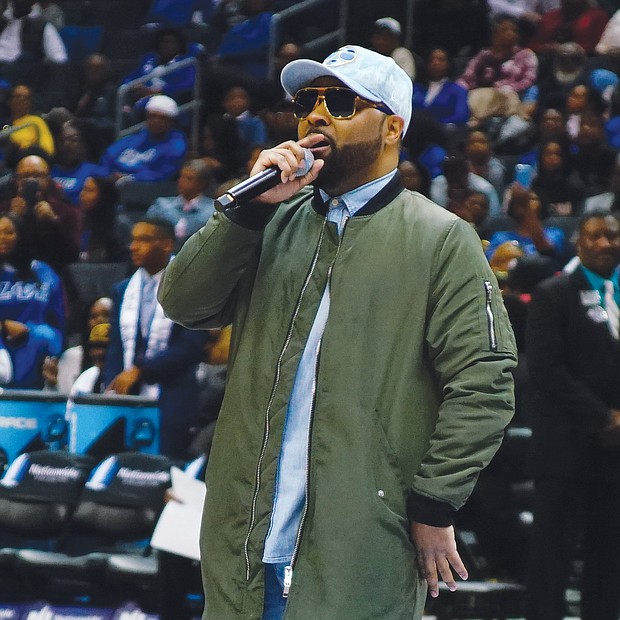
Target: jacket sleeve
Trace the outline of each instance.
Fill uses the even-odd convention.
[[[196,329],[220,327],[232,323],[237,290],[245,273],[258,252],[262,236],[262,226],[239,218],[239,213],[235,214],[235,222],[222,212],[216,212],[206,225],[188,239],[172,262],[167,267],[159,287],[158,298],[167,316],[183,326]],[[253,209],[251,204],[247,209]]]
[[[444,527],[451,523],[450,513],[463,505],[473,489],[479,473],[489,462],[501,444],[504,429],[514,415],[514,393],[512,371],[516,365],[516,345],[497,283],[483,254],[480,242],[471,227],[460,219],[451,223],[436,253],[431,281],[426,337],[426,351],[437,381],[441,403],[429,448],[415,477],[408,507],[411,520]]]
[[[457,84],[468,90],[473,89],[477,87],[477,81],[476,77],[478,68],[485,56],[485,52],[481,51],[470,60],[463,73],[457,80]]]
[[[566,306],[569,302],[555,290],[550,290],[548,284],[535,288],[528,310],[526,337],[528,356],[528,368],[534,386],[550,400],[562,415],[578,419],[584,432],[594,432],[601,429],[609,420],[609,407],[585,384],[573,375],[568,365],[567,338],[565,327]]]
[[[173,333],[166,348],[152,358],[144,359],[141,366],[142,379],[148,383],[163,383],[174,382],[178,376],[184,374],[188,367],[198,364],[202,356],[203,345],[208,335],[204,332],[194,332],[175,325],[173,329]]]
[[[536,55],[529,49],[521,49],[514,57],[512,61],[513,67],[518,67],[520,71],[517,75],[511,75],[497,81],[494,85],[495,88],[500,89],[505,87],[513,90],[519,94],[531,86],[536,83],[538,71],[538,60]]]

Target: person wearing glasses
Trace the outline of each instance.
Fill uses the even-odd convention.
[[[452,517],[471,492],[478,474],[494,454],[513,411],[512,369],[516,358],[514,341],[499,291],[475,233],[466,222],[401,185],[397,170],[401,142],[411,116],[412,83],[392,59],[358,46],[344,46],[320,63],[302,58],[287,64],[280,76],[284,88],[293,99],[299,138],[261,152],[250,174],[276,166],[283,182],[249,202],[216,213],[187,241],[161,279],[159,298],[167,316],[187,327],[203,330],[232,323],[232,341],[227,386],[206,473],[207,494],[202,531],[202,563],[206,620],[223,618],[381,620],[420,619],[428,590],[436,598],[441,578],[450,590],[457,588],[453,571],[465,579],[468,575],[456,548]],[[299,178],[294,175],[308,157],[305,148],[315,157],[311,168]]]

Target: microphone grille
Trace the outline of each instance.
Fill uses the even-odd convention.
[[[303,150],[304,154],[304,160],[300,163],[300,167],[298,169],[295,174],[296,177],[300,177],[303,176],[309,172],[314,162],[314,157],[312,152],[308,149],[304,148]]]

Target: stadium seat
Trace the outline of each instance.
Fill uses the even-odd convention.
[[[60,0],[58,3],[64,14],[65,24],[72,25],[81,26],[83,23],[85,3],[84,0]]]
[[[51,551],[60,545],[86,480],[95,462],[91,458],[58,451],[43,450],[20,455],[12,462],[0,480],[0,600],[16,600],[28,594],[23,582],[17,578],[15,571],[16,560],[21,551],[31,549]]]
[[[155,524],[164,504],[164,494],[170,483],[170,460],[163,456],[129,452],[114,455],[102,461],[93,471],[81,494],[80,501],[71,519],[61,545],[53,552],[38,550],[22,550],[16,554],[15,571],[19,578],[37,588],[38,597],[45,596],[49,601],[66,604],[78,599],[88,601],[92,604],[109,603],[112,597],[121,600],[126,590],[112,588],[108,579],[108,574],[114,574],[114,566],[130,563],[132,558],[148,556],[150,552],[148,544]],[[155,584],[158,566],[149,560],[150,570],[142,574],[148,576],[147,587]]]
[[[112,60],[127,59],[132,61],[127,72],[135,70],[139,65],[141,56],[153,49],[154,35],[152,31],[144,30],[131,30],[123,29],[107,32],[103,39],[103,53]]]
[[[168,181],[142,182],[134,182],[123,184],[119,189],[119,198],[120,202],[125,208],[127,216],[134,221],[138,218],[143,216],[148,208],[156,198],[164,196],[176,196],[178,193],[175,181],[172,180]]]

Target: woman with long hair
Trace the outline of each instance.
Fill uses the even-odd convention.
[[[532,189],[538,196],[541,202],[540,213],[542,219],[552,216],[575,216],[581,213],[586,189],[573,168],[573,162],[566,142],[560,139],[550,139],[541,144],[539,154],[537,170],[537,175],[532,184]]]
[[[109,179],[104,177],[89,177],[84,181],[84,186],[79,195],[79,207],[82,217],[82,233],[79,260],[83,262],[99,263],[106,262],[123,262],[129,260],[129,247],[131,231],[131,224],[128,218],[118,211],[118,194],[113,182]]]
[[[11,387],[42,389],[44,382],[41,368],[46,357],[59,355],[63,347],[65,320],[64,305],[60,278],[50,266],[42,261],[32,260],[29,246],[23,234],[22,225],[19,219],[10,214],[2,214],[0,218],[0,323],[2,343],[12,358],[13,372]]]

